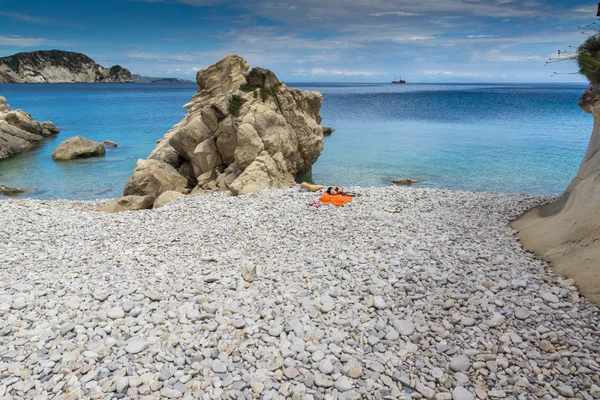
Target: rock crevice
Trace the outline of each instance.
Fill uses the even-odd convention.
[[[184,118],[163,136],[147,160],[140,160],[126,187],[124,195],[150,195],[156,198],[165,190],[192,191],[229,191],[236,195],[249,193],[263,189],[284,187],[294,182],[295,176],[309,171],[322,152],[324,143],[320,112],[323,97],[320,93],[289,88],[270,71],[262,68],[249,69],[247,62],[239,56],[231,55],[198,73],[196,79],[199,89],[190,102],[185,105],[187,112]],[[151,180],[169,182],[169,185],[148,185]],[[168,180],[158,178],[169,170]]]

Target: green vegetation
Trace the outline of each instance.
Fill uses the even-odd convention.
[[[8,66],[11,69],[16,72],[19,72],[20,69],[20,65],[19,60],[16,56],[9,56],[11,57],[7,57],[0,59],[0,64],[4,64]]]
[[[598,73],[600,69],[600,33],[596,33],[595,35],[591,36],[582,44],[577,49],[576,59],[579,69],[579,73],[587,78],[591,82],[595,84],[599,84]]]
[[[600,84],[600,24],[596,23],[592,23],[584,27],[578,27],[582,33],[589,37],[581,44],[577,47],[575,51],[571,50],[564,51],[559,49],[558,56],[549,60],[546,65],[557,62],[566,61],[573,61],[577,63],[578,67],[578,73],[586,77],[592,84]],[[554,71],[553,75],[562,74]],[[568,46],[571,48],[574,46]]]
[[[260,87],[257,86],[253,86],[248,84],[243,84],[240,88],[240,90],[247,93],[252,92]]]
[[[245,84],[240,87],[240,90],[247,93],[254,92],[258,89],[260,89],[259,92],[261,98],[263,102],[267,101],[271,97],[277,95],[281,83],[276,86],[272,88],[268,88],[256,86],[248,85],[250,84]]]
[[[242,105],[242,103],[240,99],[233,97],[229,104],[229,111],[231,115],[238,116]]]

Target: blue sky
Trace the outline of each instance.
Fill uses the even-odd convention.
[[[195,72],[229,54],[235,53],[247,59],[250,65],[272,69],[280,79],[287,81],[311,81],[386,82],[399,75],[411,82],[583,82],[577,75],[561,74],[552,78],[552,72],[575,72],[577,66],[567,62],[544,66],[545,61],[556,55],[557,50],[580,44],[586,38],[577,28],[596,21],[596,2],[576,0],[545,1],[523,0],[298,0],[291,1],[263,0],[232,1],[226,0],[93,0],[15,1],[2,0],[0,10],[0,56],[42,49],[61,49],[85,53],[104,66],[119,64],[136,73],[154,76],[175,76],[193,79]]]

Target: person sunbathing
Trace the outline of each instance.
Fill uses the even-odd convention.
[[[324,191],[327,193],[331,195],[347,195],[344,191],[344,189],[339,187],[329,187]]]

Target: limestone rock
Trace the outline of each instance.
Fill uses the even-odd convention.
[[[43,135],[43,128],[40,123],[34,120],[30,114],[21,110],[14,110],[7,113],[4,118],[10,125],[20,128],[20,129],[34,134]]]
[[[101,211],[111,213],[125,211],[130,211],[148,209],[152,207],[154,202],[154,196],[125,196],[113,200],[104,206]]]
[[[251,72],[245,60],[238,56],[232,55],[197,73],[196,80],[200,90],[187,105],[187,115],[159,140],[148,161],[155,160],[170,166],[178,171],[178,175],[171,175],[175,179],[186,178],[186,184],[177,183],[170,186],[191,189],[193,194],[204,191],[229,191],[236,195],[258,191],[267,188],[282,188],[293,183],[295,177],[309,171],[323,149],[323,129],[319,112],[322,102],[321,93],[287,88],[271,71],[261,68],[253,68]],[[129,182],[124,194],[146,194],[159,195],[158,191],[132,191]],[[141,172],[138,165],[132,179]]]
[[[16,187],[12,187],[0,185],[0,194],[2,194],[6,196],[14,196],[22,194],[29,192],[29,190],[21,188]]]
[[[187,185],[187,179],[180,174],[174,167],[164,162],[151,159],[146,160],[138,160],[134,173],[127,183],[124,191],[124,195],[140,195],[138,196],[150,195],[156,198],[166,191],[173,191],[184,192]]]
[[[4,96],[0,96],[0,112],[10,111],[10,106],[11,105],[7,104],[6,98]]]
[[[117,143],[113,141],[109,140],[104,140],[103,144],[108,147],[118,147]]]
[[[274,73],[270,70],[258,67],[254,67],[248,74],[246,78],[247,84],[254,87],[258,87],[270,89],[279,86],[280,82]]]
[[[404,179],[395,179],[391,180],[391,182],[397,185],[410,185],[418,183],[422,182],[421,181],[412,179],[408,179],[402,178]]]
[[[327,126],[322,126],[323,131],[323,135],[326,136],[330,136],[334,131],[335,133],[335,129],[331,127]]]
[[[30,114],[20,110],[16,110],[10,111],[10,107],[6,102],[5,98],[0,96],[0,161],[4,160],[12,155],[28,149],[37,143],[43,140],[43,138],[59,132],[59,130],[51,122],[46,122],[41,124],[34,120]]]
[[[512,222],[524,247],[534,252],[544,259],[550,262],[554,272],[574,279],[583,294],[591,301],[600,305],[600,86],[591,84],[581,98],[580,107],[594,117],[594,127],[587,150],[577,174],[565,191],[556,201],[530,210]]]
[[[43,130],[42,133],[43,136],[46,137],[60,133],[60,129],[55,126],[52,122],[48,121],[40,122],[40,126],[41,125]]]
[[[54,160],[69,160],[77,158],[84,158],[96,156],[101,156],[105,154],[105,149],[102,143],[89,140],[81,136],[76,136],[68,139],[59,145],[51,155]]]
[[[179,192],[170,190],[162,193],[154,202],[154,204],[153,208],[159,208],[183,196],[183,194]]]

